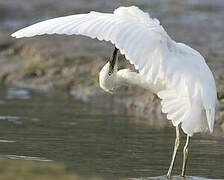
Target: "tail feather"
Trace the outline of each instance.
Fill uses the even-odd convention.
[[[184,119],[186,113],[189,108],[189,103],[186,97],[178,97],[178,96],[175,90],[165,90],[157,93],[158,97],[162,99],[161,103],[162,107],[162,111],[163,113],[167,113],[167,119],[172,120],[173,125],[176,126],[180,123],[182,119]]]
[[[211,132],[213,128],[212,123],[210,124],[207,122],[212,122],[211,118],[214,117],[211,115],[212,111],[205,111],[202,106],[200,99],[191,99],[184,95],[184,94],[180,95],[176,93],[176,90],[165,90],[157,93],[158,97],[162,99],[161,103],[162,107],[162,111],[163,113],[167,113],[167,119],[171,120],[174,126],[176,126],[180,124],[181,123],[182,128],[185,133],[191,136],[195,133],[198,132],[203,132],[208,130],[209,128]]]

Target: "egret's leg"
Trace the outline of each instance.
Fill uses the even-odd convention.
[[[171,176],[172,169],[174,164],[177,151],[180,144],[180,135],[179,130],[179,126],[180,125],[176,126],[176,136],[174,149],[171,162],[167,175],[167,178],[170,178]]]
[[[185,176],[186,168],[187,161],[189,149],[190,136],[188,134],[187,137],[186,143],[183,150],[183,163],[181,176],[184,177]]]

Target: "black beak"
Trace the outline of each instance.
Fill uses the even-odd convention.
[[[109,75],[111,75],[114,71],[116,67],[117,69],[117,65],[118,55],[119,49],[117,49],[116,46],[113,52],[113,55],[111,57],[109,61],[110,63],[109,71]]]

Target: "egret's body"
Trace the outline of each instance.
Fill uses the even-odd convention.
[[[38,23],[16,32],[12,36],[17,38],[26,37],[31,37],[36,35],[51,34],[83,35],[102,40],[109,41],[116,46],[112,59],[103,68],[100,73],[100,86],[106,91],[110,92],[115,88],[122,85],[127,84],[137,85],[154,93],[161,99],[162,112],[167,113],[167,119],[171,120],[176,129],[177,136],[172,161],[167,176],[170,177],[177,150],[180,143],[179,129],[180,125],[182,129],[187,135],[187,142],[184,149],[184,157],[182,174],[184,177],[188,151],[189,137],[198,132],[213,131],[215,111],[215,106],[217,97],[215,82],[212,74],[203,57],[197,51],[182,43],[178,43],[171,39],[160,24],[157,19],[152,19],[149,14],[145,13],[135,6],[130,7],[121,7],[115,10],[113,14],[93,12],[86,14],[75,15],[57,18]],[[133,63],[138,72],[133,72],[127,69],[117,70],[117,58],[118,49],[132,65]]]

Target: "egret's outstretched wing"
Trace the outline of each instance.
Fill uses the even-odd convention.
[[[164,69],[162,69],[168,61],[168,56],[170,59],[172,53],[176,51],[176,43],[172,40],[169,37],[157,19],[152,19],[149,14],[145,13],[135,6],[130,7],[121,7],[115,10],[113,14],[105,13],[92,12],[85,14],[74,15],[52,19],[35,24],[20,30],[12,34],[12,36],[18,38],[25,37],[29,37],[46,34],[65,34],[70,35],[74,34],[79,35],[84,35],[93,38],[97,38],[100,40],[111,41],[131,63],[135,65],[135,68],[139,70],[142,75],[146,75],[147,80],[156,81],[161,75],[161,79],[164,75]],[[173,62],[169,62],[170,66]]]
[[[109,41],[115,45],[126,58],[130,63],[134,64],[135,68],[139,70],[140,75],[148,82],[156,84],[157,81],[162,79],[166,84],[166,88],[169,89],[174,90],[177,98],[183,96],[190,102],[190,104],[184,103],[185,107],[191,106],[191,99],[197,99],[199,104],[205,109],[207,116],[207,120],[210,130],[212,130],[214,122],[214,116],[216,97],[216,90],[214,80],[212,74],[201,55],[196,51],[185,45],[174,41],[169,37],[157,19],[152,19],[149,14],[145,13],[135,6],[130,7],[121,7],[115,10],[113,14],[105,13],[91,12],[87,14],[74,15],[63,17],[53,19],[38,23],[18,31],[11,35],[16,38],[27,37],[31,37],[36,35],[51,34],[83,35],[102,40]],[[167,98],[167,95],[163,96],[161,92],[161,98]],[[174,117],[174,114],[169,117]]]

